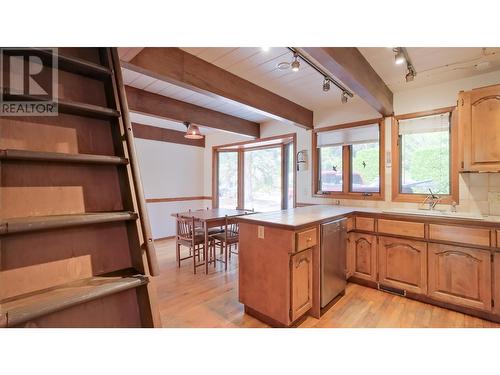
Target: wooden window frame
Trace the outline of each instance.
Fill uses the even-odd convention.
[[[284,188],[286,184],[285,180],[287,177],[285,173],[285,154],[286,150],[285,146],[291,142],[293,145],[293,167],[294,179],[293,183],[294,187],[293,207],[297,207],[297,170],[296,166],[297,148],[296,133],[290,133],[281,135],[222,145],[212,147],[212,207],[219,208],[218,195],[218,154],[221,152],[236,152],[238,156],[238,172],[237,182],[238,186],[237,209],[247,209],[244,205],[244,157],[245,151],[250,151],[274,148],[280,148],[281,152],[281,188],[282,192],[281,207],[284,208],[285,199]],[[279,139],[283,139],[283,141],[275,144],[251,147],[247,146],[256,143],[260,143]],[[229,149],[231,147],[235,148]]]
[[[442,199],[440,203],[447,204],[451,204],[452,202],[459,203],[458,158],[458,122],[456,106],[452,106],[428,111],[416,112],[392,117],[391,130],[392,135],[391,140],[392,170],[392,202],[402,202],[421,203],[428,194],[412,194],[400,192],[401,170],[401,151],[399,141],[399,120],[416,118],[447,113],[451,113],[450,130],[450,194],[446,195],[442,195],[438,194]]]
[[[370,119],[372,120],[361,121],[313,129],[312,140],[312,196],[317,197],[341,199],[376,200],[380,201],[385,199],[385,133],[384,128],[385,118]],[[374,193],[350,192],[351,164],[351,146],[342,146],[342,164],[343,186],[341,192],[321,192],[319,189],[319,148],[317,148],[317,137],[318,133],[335,130],[364,126],[377,123],[379,127],[379,181],[380,187],[379,192]]]

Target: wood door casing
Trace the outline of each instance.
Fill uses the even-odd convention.
[[[367,234],[353,233],[352,237],[354,257],[354,266],[353,275],[360,278],[373,281],[377,281],[377,251],[376,236]]]
[[[428,295],[435,299],[458,305],[487,311],[491,310],[491,291],[492,287],[491,278],[491,256],[489,251],[456,246],[431,243],[428,246]]]
[[[378,261],[379,282],[382,284],[421,294],[427,293],[427,245],[425,242],[387,237],[379,237],[378,250]]]
[[[310,248],[301,252],[291,256],[291,314],[290,318],[291,322],[295,321],[312,308],[313,289],[312,288],[313,261],[312,256],[312,249]]]

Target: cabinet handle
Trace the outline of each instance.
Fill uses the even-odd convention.
[[[309,237],[307,238],[307,242],[309,242],[313,240],[311,239],[313,238]]]

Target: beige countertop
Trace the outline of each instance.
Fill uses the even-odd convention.
[[[401,212],[389,212],[385,209],[349,206],[325,205],[313,205],[311,206],[301,207],[285,210],[262,213],[258,213],[237,218],[240,222],[279,227],[286,229],[295,230],[316,224],[320,224],[324,222],[354,214],[366,214],[367,216],[374,215],[404,220],[424,221],[438,223],[444,222],[449,223],[479,226],[487,226],[500,227],[500,216],[483,216],[482,220],[444,216],[430,216],[423,213],[422,215],[414,214],[408,214]]]

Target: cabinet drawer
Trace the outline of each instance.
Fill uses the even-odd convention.
[[[429,239],[432,240],[445,241],[475,245],[490,247],[490,230],[483,228],[476,228],[435,224],[429,224]]]
[[[500,230],[496,230],[496,247],[499,248],[500,248]]]
[[[311,229],[296,233],[296,251],[301,251],[308,248],[315,246],[317,243],[317,232],[316,228]]]
[[[374,218],[360,217],[356,217],[355,220],[355,228],[359,230],[368,231],[374,231]]]
[[[424,238],[424,224],[422,223],[411,222],[392,220],[378,219],[378,232],[380,233],[397,235]]]

